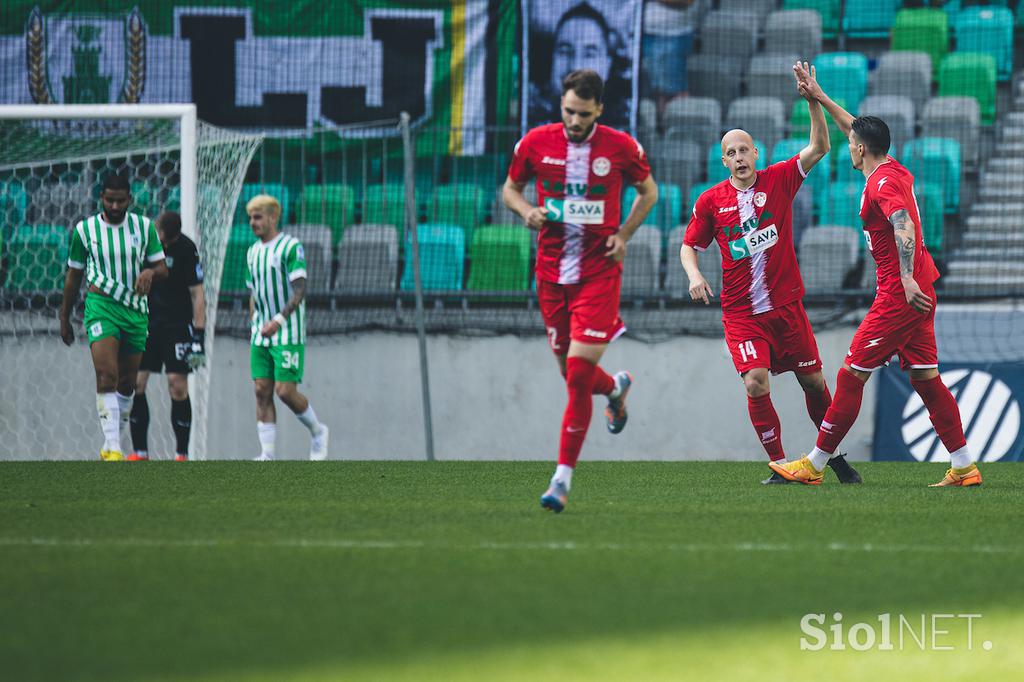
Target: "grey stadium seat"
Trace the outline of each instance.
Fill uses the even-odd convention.
[[[865,254],[863,274],[861,280],[861,288],[867,290],[872,291],[877,289],[877,265],[870,253]]]
[[[878,58],[878,65],[871,78],[869,93],[873,95],[897,95],[908,96],[914,101],[915,111],[921,111],[924,104],[931,95],[932,69],[931,60],[927,53],[912,51],[885,52]]]
[[[972,97],[944,96],[930,99],[925,105],[922,117],[922,128],[928,136],[955,138],[960,144],[962,164],[972,168],[977,166],[979,159],[980,133],[980,109],[977,100]]]
[[[787,111],[791,108],[792,101],[799,96],[796,86],[792,68],[798,57],[794,54],[757,54],[751,58],[748,76],[747,95],[752,96],[764,96],[775,97],[782,101]]]
[[[71,226],[86,217],[96,214],[99,210],[99,203],[92,193],[92,186],[84,183],[61,183],[55,184],[43,184],[29,194],[26,220],[36,224],[49,224]]]
[[[301,224],[285,227],[284,232],[296,238],[302,244],[306,258],[307,282],[307,291],[312,294],[328,293],[331,289],[331,272],[333,253],[332,233],[328,226],[319,224]]]
[[[396,287],[398,267],[398,232],[394,225],[365,224],[349,226],[344,232],[339,249],[339,266],[334,288],[338,293],[349,294],[382,293],[393,292]]]
[[[721,132],[721,105],[716,99],[703,97],[675,98],[667,104],[663,119],[665,129],[672,132],[671,137],[691,140],[705,146],[719,139]]]
[[[757,26],[763,25],[766,17],[773,11],[777,9],[778,5],[777,0],[720,0],[719,5],[720,10],[738,13],[753,13],[757,18]]]
[[[687,60],[688,81],[691,95],[716,99],[722,108],[728,107],[729,103],[740,95],[742,76],[748,64],[748,59],[730,55],[708,54],[695,54]],[[722,74],[731,74],[727,79]]]
[[[843,226],[818,226],[807,230],[802,237],[799,250],[800,268],[807,294],[833,293],[841,290],[844,279],[857,262],[860,251],[860,238],[858,232]]]
[[[685,232],[686,225],[681,225],[669,232],[668,241],[667,263],[665,288],[669,296],[676,298],[688,298],[689,282],[680,262],[679,254]],[[711,287],[716,298],[720,297],[722,285],[722,274],[721,253],[717,243],[713,241],[704,252],[698,252],[698,265],[703,275]]]
[[[687,140],[675,140],[661,144],[649,153],[652,167],[658,181],[678,185],[685,197],[691,185],[701,180],[706,162],[706,148],[694,142]]]
[[[622,295],[650,295],[656,293],[659,287],[660,267],[662,251],[662,233],[658,228],[648,225],[641,225],[629,241],[623,265]]]
[[[858,115],[872,115],[882,119],[889,126],[891,137],[891,143],[890,152],[895,154],[897,150],[902,150],[904,144],[915,136],[915,109],[913,101],[910,97],[898,95],[870,95],[863,99],[858,110]]]
[[[811,225],[813,221],[813,191],[810,185],[805,181],[794,198],[792,210],[793,242],[795,248],[798,248],[802,236]],[[818,172],[827,171],[825,167]]]
[[[736,100],[729,106],[725,124],[726,128],[740,128],[747,131],[756,140],[763,142],[767,149],[772,149],[777,141],[784,136],[785,128],[785,109],[783,104],[779,99],[772,97],[744,97]]]
[[[705,18],[700,30],[700,51],[702,55],[734,56],[745,63],[754,52],[760,23],[755,12],[745,11],[716,10],[708,13]],[[732,73],[721,69],[719,73]]]
[[[815,10],[782,10],[770,13],[765,26],[765,52],[790,54],[794,53],[804,60],[811,61],[821,50],[822,38],[821,15]]]

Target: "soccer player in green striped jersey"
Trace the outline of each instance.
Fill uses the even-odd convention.
[[[258,239],[247,251],[247,285],[250,290],[251,336],[250,355],[251,375],[255,383],[257,428],[261,451],[258,461],[273,461],[276,436],[276,411],[273,398],[275,394],[292,410],[311,433],[310,460],[326,460],[328,453],[328,428],[318,420],[307,398],[296,389],[304,373],[306,264],[303,247],[297,239],[278,230],[282,207],[273,196],[259,195],[252,198],[246,206],[251,228]]]
[[[147,217],[127,212],[131,201],[130,183],[126,177],[112,174],[104,180],[100,197],[103,211],[76,224],[70,235],[69,257],[60,316],[61,338],[68,347],[74,342],[75,335],[70,320],[84,274],[88,283],[84,317],[96,378],[97,406],[104,442],[100,455],[104,461],[122,461],[120,432],[127,425],[139,367],[148,334],[148,294],[153,282],[168,277],[164,253],[155,229]]]

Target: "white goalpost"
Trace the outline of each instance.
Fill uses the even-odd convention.
[[[194,413],[190,451],[195,459],[206,459],[207,424],[217,308],[226,247],[233,215],[248,166],[263,136],[220,129],[198,120],[193,104],[142,105],[109,104],[105,105],[0,105],[0,373],[0,459],[93,459],[98,451],[101,436],[94,406],[94,378],[81,324],[81,303],[72,318],[78,340],[72,350],[62,346],[57,318],[66,263],[69,231],[76,222],[99,211],[98,193],[103,177],[112,172],[126,174],[132,183],[133,206],[128,210],[153,218],[167,209],[181,213],[183,231],[196,242],[205,274],[207,366],[189,378]],[[152,379],[146,393],[151,405],[150,451],[160,458],[173,457],[173,436],[169,422],[169,399],[163,382]]]

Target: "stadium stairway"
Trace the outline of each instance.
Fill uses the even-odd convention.
[[[991,292],[1024,294],[1024,205],[1024,182],[1020,181],[1024,167],[1024,72],[1020,72],[1014,80],[1012,110],[998,116],[999,137],[992,154],[984,163],[977,198],[965,220],[961,245],[948,264],[948,273],[943,282],[944,289],[956,294],[985,296]]]

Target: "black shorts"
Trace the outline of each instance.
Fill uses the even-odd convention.
[[[146,347],[139,370],[158,373],[164,370],[168,373],[189,374],[191,369],[186,360],[188,350],[191,346],[192,338],[190,325],[185,325],[150,327]]]

